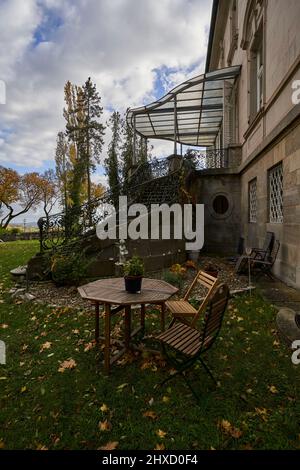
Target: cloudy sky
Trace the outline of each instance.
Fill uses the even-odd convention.
[[[27,171],[40,171],[53,166],[55,145],[57,132],[64,129],[63,108],[63,88],[66,80],[81,85],[90,75],[101,95],[104,109],[103,120],[107,120],[111,111],[115,109],[122,112],[127,108],[146,104],[162,96],[171,88],[188,78],[203,72],[205,60],[212,0],[0,0],[0,78],[6,85],[6,104],[0,104],[0,165],[12,167],[23,173]],[[172,151],[172,143],[153,141],[155,155],[163,155]],[[100,179],[103,172],[99,167],[96,178]]]

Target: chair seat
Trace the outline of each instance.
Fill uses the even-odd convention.
[[[158,336],[157,338],[169,346],[174,348],[178,351],[188,356],[192,356],[196,354],[199,350],[201,345],[200,338],[201,334],[198,330],[185,324],[181,323],[176,323],[176,324]]]
[[[197,314],[197,310],[188,302],[184,300],[172,301],[172,300],[166,302],[166,306],[174,316],[182,316],[187,315],[189,316]]]

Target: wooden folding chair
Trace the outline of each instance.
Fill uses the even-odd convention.
[[[267,259],[272,250],[274,243],[274,232],[269,232],[269,230],[266,234],[264,242],[262,248],[255,248],[257,247],[252,248],[249,256],[245,255],[241,255],[238,259],[235,266],[235,273],[242,273],[247,266],[249,257],[252,259],[250,260],[261,260],[263,261]]]
[[[214,290],[218,282],[218,278],[213,277],[205,272],[200,270],[195,277],[187,291],[184,296],[182,300],[170,300],[166,302],[166,308],[172,313],[173,317],[170,326],[177,320],[181,321],[192,326],[195,325],[202,312],[204,312],[210,300]],[[208,291],[206,295],[202,301],[198,309],[196,309],[190,304],[188,300],[193,290],[197,283],[205,287]]]
[[[162,385],[179,374],[183,377],[189,387],[198,400],[198,397],[187,378],[183,373],[192,366],[197,361],[199,361],[216,385],[217,383],[212,373],[202,357],[213,345],[220,331],[224,314],[226,309],[229,297],[229,290],[226,284],[219,284],[216,288],[211,299],[208,310],[205,316],[203,326],[201,331],[191,326],[185,324],[179,321],[175,322],[169,329],[159,335],[157,339],[161,341],[162,347],[168,361],[177,371],[165,379],[160,385]],[[168,353],[169,348],[176,356]],[[178,354],[181,357],[177,358]]]
[[[273,280],[274,278],[271,271],[274,264],[276,260],[279,250],[280,246],[280,242],[277,240],[275,240],[272,250],[270,254],[267,258],[266,260],[261,260],[257,259],[251,260],[251,269],[254,274],[258,273],[260,275],[266,274],[269,278]]]

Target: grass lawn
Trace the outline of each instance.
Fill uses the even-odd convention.
[[[168,370],[146,357],[140,357],[121,365],[113,366],[111,375],[105,378],[100,360],[102,355],[91,345],[94,324],[92,315],[85,311],[49,307],[38,304],[12,302],[6,291],[12,286],[8,270],[25,262],[38,248],[37,241],[5,243],[0,245],[0,339],[5,341],[7,348],[7,365],[0,365],[0,449],[96,449],[107,446],[122,449],[300,449],[300,443],[300,368],[291,364],[291,353],[280,341],[276,332],[275,309],[263,301],[258,294],[251,297],[244,295],[230,302],[221,336],[206,358],[219,380],[219,386],[215,391],[207,374],[200,368],[191,373],[202,399],[199,406],[182,380],[178,378],[159,390],[154,390],[154,385],[166,377]],[[152,333],[158,328],[157,313],[151,310],[147,317],[146,330]],[[71,359],[66,365],[76,365],[71,369],[61,367],[62,363]]]

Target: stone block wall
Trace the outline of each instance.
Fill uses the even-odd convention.
[[[253,163],[245,170],[241,177],[241,204],[242,232],[249,244],[258,246],[262,246],[266,231],[273,231],[281,246],[273,272],[286,283],[295,287],[300,287],[300,122],[291,128],[277,143],[257,157]],[[281,161],[283,166],[283,223],[269,223],[269,203],[268,170]],[[248,198],[248,184],[253,178],[257,178],[257,223],[249,223]]]

